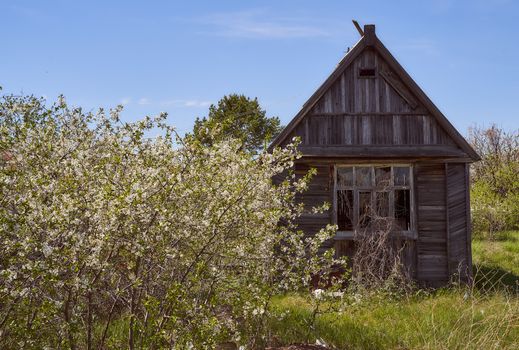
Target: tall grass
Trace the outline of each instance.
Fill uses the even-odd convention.
[[[515,294],[519,294],[519,231],[503,231],[496,234],[492,240],[479,238],[475,239],[472,244],[473,258],[480,270],[485,273],[485,278],[475,281],[481,286],[484,284],[489,284],[504,286],[512,290]]]
[[[278,342],[284,344],[307,342],[314,343],[319,340],[336,349],[519,349],[519,262],[519,231],[510,231],[499,234],[495,241],[476,240],[473,245],[476,283],[472,287],[454,286],[434,291],[418,290],[411,294],[391,294],[386,291],[367,294],[347,295],[344,299],[334,301],[332,305],[328,305],[331,311],[314,317],[314,307],[310,295],[290,295],[277,297],[273,304],[273,313],[277,316],[270,319],[273,338]]]
[[[280,343],[306,342],[313,343],[318,339],[333,347],[340,349],[377,349],[381,348],[402,349],[519,349],[519,301],[504,293],[495,292],[490,295],[471,294],[468,290],[460,288],[452,290],[442,290],[431,293],[416,294],[410,297],[399,300],[378,296],[371,296],[352,304],[344,305],[342,311],[324,314],[317,318],[314,332],[309,334],[308,325],[312,312],[312,308],[307,297],[295,295],[280,297],[274,303],[275,312],[279,317],[272,320],[271,326],[274,335]]]

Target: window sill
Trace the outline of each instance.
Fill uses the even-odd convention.
[[[392,238],[396,238],[412,240],[416,240],[417,238],[417,232],[413,231],[401,231],[397,232],[392,232],[391,235]],[[335,236],[334,239],[337,240],[354,240],[355,238],[355,232],[353,231],[337,231]]]

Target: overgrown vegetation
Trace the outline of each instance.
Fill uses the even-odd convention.
[[[322,243],[334,235],[334,227],[325,227],[314,237],[305,237],[293,224],[304,208],[294,203],[295,195],[305,190],[312,173],[298,180],[291,171],[297,153],[294,146],[268,154],[259,152],[264,141],[280,130],[278,118],[267,118],[257,102],[234,94],[212,107],[208,119],[198,120],[194,135],[179,137],[163,115],[133,123],[120,122],[118,109],[91,114],[68,106],[63,99],[49,107],[40,98],[5,96],[0,100],[0,316],[0,349],[70,348],[75,349],[135,348],[212,349],[225,342],[259,350],[269,345],[319,341],[337,349],[419,348],[424,349],[518,349],[519,343],[519,231],[513,231],[519,224],[519,163],[517,133],[507,133],[497,128],[472,130],[471,141],[484,160],[473,168],[473,215],[476,238],[472,244],[476,276],[473,286],[455,285],[438,291],[414,290],[400,261],[403,246],[391,247],[389,236],[395,223],[380,213],[382,208],[369,208],[369,230],[357,232],[357,256],[353,258],[353,276],[348,285],[340,283],[342,275],[316,280],[318,274],[345,270],[344,261],[333,258],[333,251],[316,254]],[[152,130],[158,137],[146,138]]]
[[[497,240],[480,239],[474,242],[475,283],[474,287],[454,286],[435,291],[416,290],[412,292],[399,293],[392,289],[381,289],[367,293],[345,293],[340,297],[329,297],[319,305],[320,314],[315,318],[316,296],[309,294],[289,295],[277,298],[273,304],[277,317],[271,319],[272,339],[279,344],[288,344],[296,342],[323,343],[338,349],[517,349],[519,345],[519,273],[517,261],[519,254],[519,230],[496,234]]]
[[[338,263],[331,252],[319,256],[317,250],[333,233],[332,227],[324,228],[314,237],[306,237],[294,229],[293,220],[301,214],[302,207],[294,204],[293,197],[307,187],[308,176],[298,180],[289,172],[297,155],[294,146],[253,157],[235,140],[224,140],[205,147],[189,139],[180,138],[166,122],[166,115],[131,123],[119,120],[119,109],[93,114],[68,106],[63,99],[48,108],[45,101],[32,97],[3,96],[0,104],[0,349],[68,348],[72,349],[135,348],[213,349],[217,343],[232,340],[252,348],[260,348],[267,338],[266,320],[270,312],[269,303],[273,295],[293,290],[307,289],[313,275]],[[272,185],[273,176],[281,177],[280,185]],[[161,136],[147,138],[152,130]]]
[[[492,124],[488,129],[476,127],[472,128],[469,133],[469,141],[474,148],[478,152],[482,159],[471,166],[472,185],[471,183],[471,202],[474,233],[478,236],[485,235],[491,238],[500,230],[511,230],[519,228],[519,129],[508,132]]]

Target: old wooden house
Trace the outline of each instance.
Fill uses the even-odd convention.
[[[337,254],[351,255],[355,248],[355,233],[361,224],[366,204],[382,209],[381,213],[394,219],[398,227],[390,234],[402,244],[405,264],[414,279],[426,285],[436,286],[444,284],[455,275],[466,281],[471,275],[471,242],[469,188],[469,163],[479,160],[479,156],[413,80],[376,36],[374,25],[366,25],[357,44],[345,55],[332,73],[308,100],[300,111],[273,142],[270,147],[284,146],[297,136],[301,139],[300,150],[304,156],[295,164],[295,172],[301,174],[314,167],[317,171],[308,190],[300,199],[309,207],[325,202],[332,203],[330,210],[323,214],[306,213],[298,221],[298,226],[308,234],[312,234],[328,223],[338,224],[337,236],[327,247],[334,246]]]

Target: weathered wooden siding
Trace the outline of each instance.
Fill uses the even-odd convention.
[[[424,107],[417,103],[416,99],[409,90],[403,84],[399,79],[393,77],[394,73],[383,59],[373,49],[365,49],[355,60],[351,65],[347,67],[343,73],[312,109],[311,114],[319,115],[329,113],[353,113],[357,114],[366,113],[426,113]],[[376,68],[376,74],[375,78],[359,78],[358,73],[360,68]],[[393,84],[388,83],[389,79]],[[394,90],[397,86],[398,91]]]
[[[430,286],[444,285],[458,270],[462,269],[461,280],[467,280],[471,275],[470,221],[468,163],[480,159],[477,154],[398,63],[376,36],[374,25],[367,25],[362,38],[342,60],[333,72],[315,92],[294,118],[273,142],[269,148],[286,145],[295,136],[302,138],[299,148],[303,156],[296,168],[296,173],[301,177],[312,166],[318,171],[307,192],[296,199],[304,203],[308,211],[298,221],[299,228],[310,236],[326,225],[334,221],[333,210],[323,214],[312,214],[309,209],[324,202],[333,202],[333,166],[338,163],[405,163],[414,165],[414,204],[415,232],[406,237],[395,235],[393,243],[400,247],[404,245],[402,258],[411,273],[418,281]],[[353,238],[339,235],[336,245],[338,253],[352,254],[355,243],[350,241],[338,241]]]
[[[470,221],[468,166],[465,162],[477,160],[478,156],[442,114],[417,86],[374,35],[374,27],[369,27],[372,33],[360,41],[361,46],[355,46],[325,82],[312,96],[293,120],[274,142],[275,146],[283,146],[296,136],[301,138],[300,150],[304,156],[296,166],[296,174],[301,177],[312,167],[317,169],[317,174],[313,179],[307,192],[296,199],[304,203],[306,211],[296,222],[306,235],[313,235],[327,224],[334,222],[333,210],[322,214],[311,214],[311,208],[333,200],[333,168],[336,163],[404,162],[414,165],[414,194],[413,209],[416,232],[406,237],[395,235],[392,243],[402,248],[402,261],[417,281],[429,286],[442,286],[458,273],[461,281],[469,281],[471,274]],[[353,255],[355,241],[339,241],[325,243],[325,248],[335,246],[339,254]],[[360,70],[371,70],[369,76],[360,76]],[[340,236],[336,239],[353,239],[352,237]]]
[[[438,123],[417,100],[413,95],[396,76],[380,56],[373,50],[367,49],[357,57],[353,64],[346,68],[336,81],[298,125],[287,140],[295,136],[301,137],[303,145],[452,145],[455,144]],[[359,68],[376,67],[376,74],[374,78],[358,78]]]
[[[470,238],[470,221],[468,189],[468,165],[464,164],[446,164],[447,184],[447,198],[446,198],[448,225],[448,261],[449,273],[455,278],[459,278],[463,281],[467,282],[471,275]]]
[[[448,279],[447,234],[446,197],[446,189],[445,164],[419,164],[415,166],[415,195],[417,206],[418,239],[417,240],[417,279],[430,285],[435,286],[445,283]]]
[[[470,280],[471,272],[470,227],[470,213],[468,191],[468,165],[464,163],[416,163],[414,169],[414,189],[417,229],[417,239],[395,239],[396,246],[405,247],[402,251],[402,260],[412,276],[421,282],[429,286],[440,286],[448,282],[451,277],[466,281]],[[316,169],[317,173],[311,181],[308,191],[295,199],[304,203],[307,211],[297,222],[300,229],[304,231],[306,235],[313,235],[327,224],[332,223],[333,210],[322,214],[311,214],[311,208],[327,202],[332,203],[333,199],[333,165],[321,163],[308,164],[299,162],[296,166],[296,174],[301,177],[312,168]],[[322,248],[329,248],[333,246],[334,242],[330,241]],[[335,246],[338,248],[347,243],[345,242]]]
[[[355,115],[338,114],[334,115],[310,115],[304,118],[303,122],[297,127],[290,139],[295,136],[300,136],[303,145],[445,145],[454,146],[453,142],[441,128],[432,116],[428,115]]]
[[[302,230],[307,235],[313,235],[323,228],[331,222],[332,210],[319,214],[312,213],[312,208],[323,205],[326,202],[332,204],[333,177],[332,168],[327,164],[306,164],[296,163],[295,170],[296,176],[299,177],[306,175],[311,168],[315,168],[318,172],[312,179],[306,192],[297,195],[296,201],[305,205],[305,213],[297,219],[298,228]],[[331,240],[322,248],[328,248],[334,245]]]

